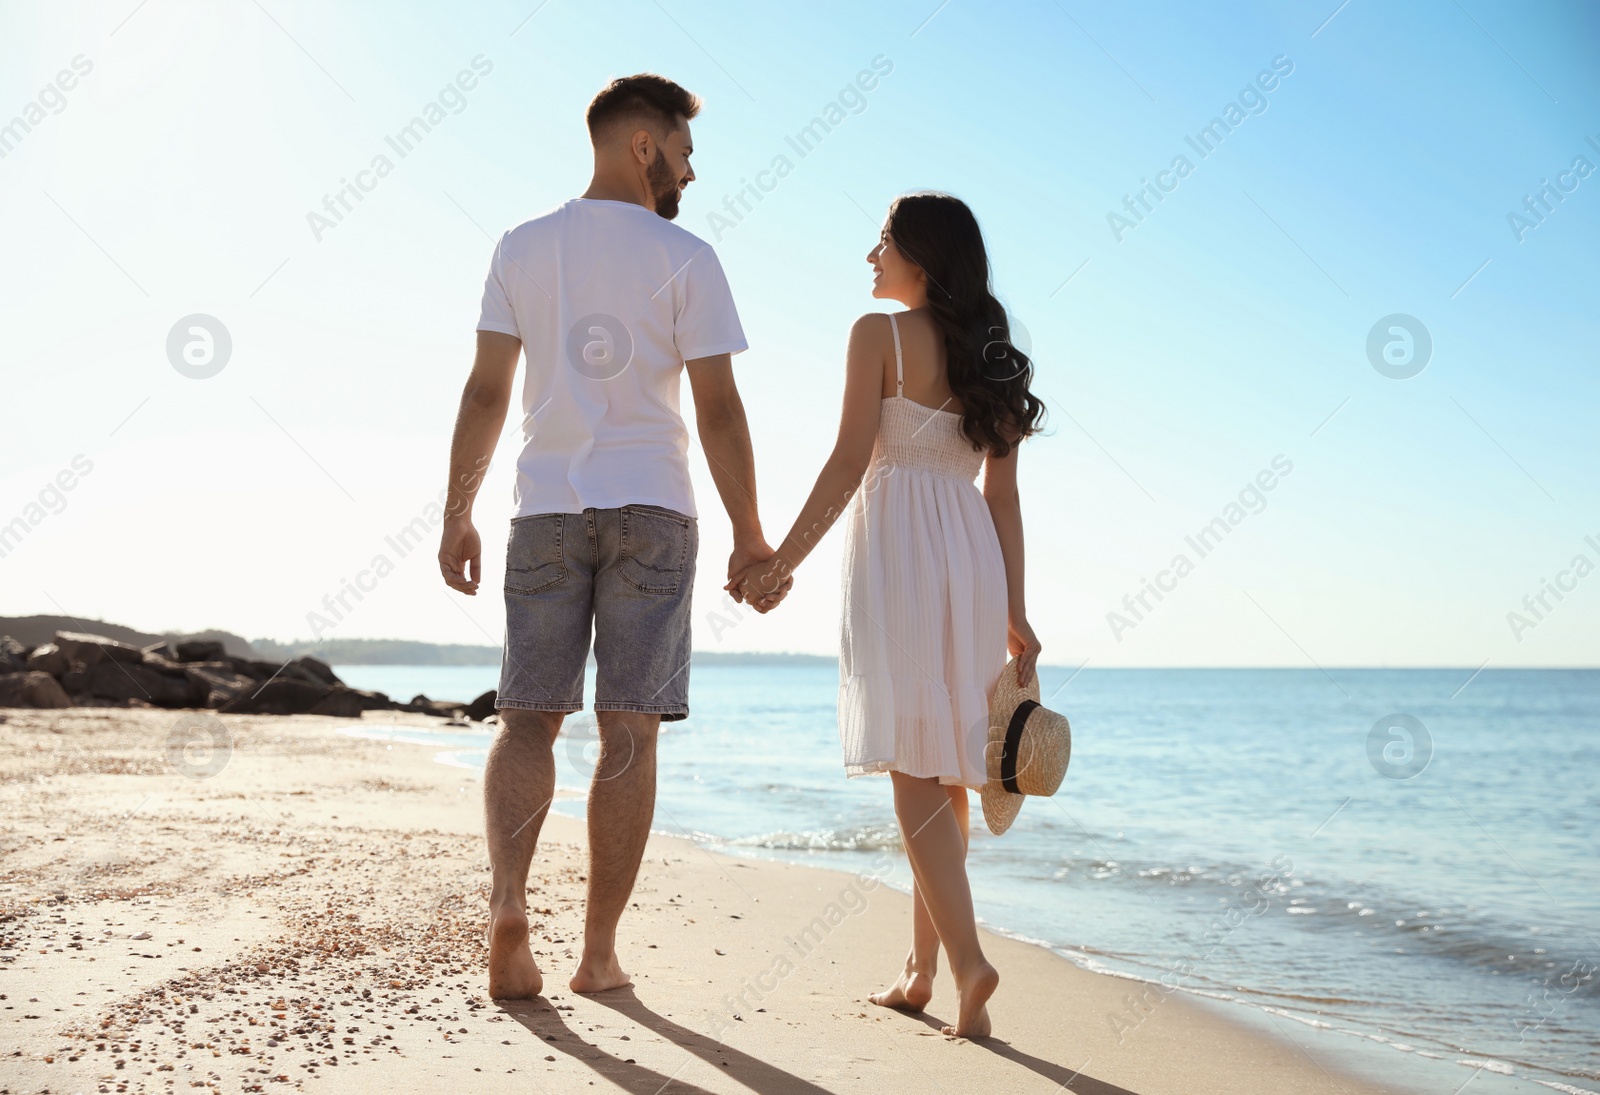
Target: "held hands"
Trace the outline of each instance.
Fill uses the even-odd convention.
[[[1008,623],[1008,651],[1017,661],[1017,674],[1019,686],[1026,686],[1034,674],[1036,663],[1042,647],[1033,630],[1025,618],[1011,618]]]
[[[771,548],[763,542],[737,547],[729,560],[729,580],[724,587],[735,601],[748,604],[758,612],[764,614],[779,604],[787,595],[793,584],[793,578],[786,564],[776,558]]]

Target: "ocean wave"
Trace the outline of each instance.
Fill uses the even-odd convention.
[[[1053,871],[1052,878],[1057,881],[1084,880],[1100,882],[1129,882],[1147,892],[1153,887],[1245,890],[1265,887],[1262,891],[1270,896],[1287,894],[1290,888],[1301,884],[1299,880],[1277,872],[1267,865],[1254,866],[1225,862],[1171,864],[1143,862],[1131,859],[1097,857],[1069,858]]]
[[[903,846],[898,827],[869,825],[843,829],[827,829],[800,831],[779,831],[724,841],[731,846],[760,848],[773,850],[818,851],[870,851],[881,850],[900,851]]]
[[[1334,1029],[1334,1025],[1323,1020],[1281,1008],[1259,1005],[1261,1011],[1280,1016],[1313,1028],[1330,1030]],[[1399,1045],[1391,1042],[1390,1045]]]
[[[1046,878],[1056,883],[1132,886],[1148,898],[1170,890],[1207,900],[1236,901],[1255,911],[1266,901],[1265,915],[1292,917],[1296,928],[1303,931],[1345,933],[1355,929],[1370,938],[1390,937],[1395,945],[1467,965],[1521,975],[1534,984],[1544,984],[1564,998],[1590,999],[1600,996],[1600,979],[1593,975],[1594,962],[1585,945],[1581,925],[1549,924],[1537,927],[1491,914],[1470,905],[1431,906],[1406,896],[1354,881],[1333,882],[1285,871],[1274,877],[1267,865],[1249,866],[1227,861],[1168,863],[1088,856],[1060,861]]]

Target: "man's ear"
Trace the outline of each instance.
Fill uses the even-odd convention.
[[[630,151],[640,165],[647,167],[652,163],[655,157],[655,142],[651,133],[646,129],[641,128],[635,131],[630,140]]]

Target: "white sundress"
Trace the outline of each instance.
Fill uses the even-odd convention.
[[[848,510],[843,565],[838,721],[847,776],[894,772],[980,789],[986,781],[984,750],[988,735],[988,700],[1007,658],[1007,586],[1000,546],[988,505],[975,483],[986,456],[961,434],[961,415],[922,405],[903,397],[903,366],[897,320],[890,314],[896,357],[896,396],[883,398],[871,467]]]

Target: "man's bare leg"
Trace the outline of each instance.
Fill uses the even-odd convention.
[[[489,751],[483,780],[487,839],[493,874],[490,902],[489,957],[489,996],[502,999],[531,998],[542,992],[542,976],[531,954],[526,906],[528,874],[537,839],[554,794],[555,772],[552,747],[564,716],[557,712],[505,709],[499,712],[503,724]]]
[[[573,991],[588,994],[631,984],[615,953],[616,928],[632,891],[653,816],[656,784],[656,746],[660,715],[633,712],[597,711],[602,750],[592,783],[587,808],[590,861],[583,955],[569,986]]]

